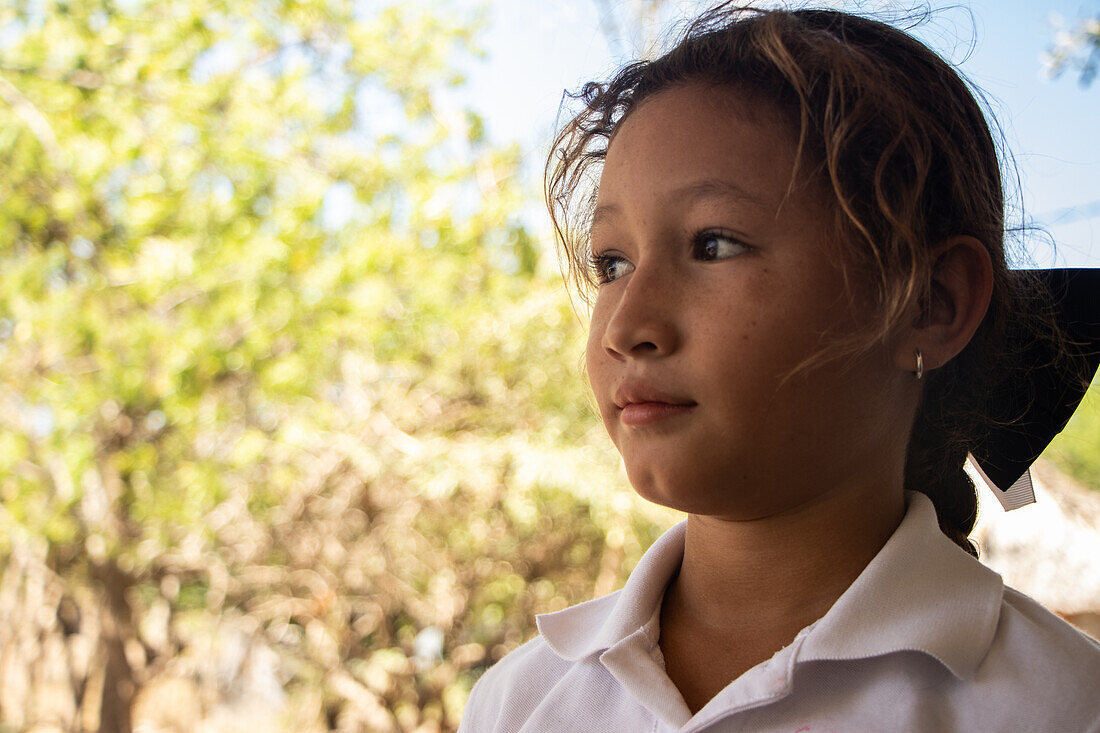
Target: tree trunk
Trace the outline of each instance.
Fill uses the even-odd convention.
[[[99,733],[132,733],[131,705],[139,683],[126,652],[126,645],[137,641],[132,610],[126,598],[126,592],[132,581],[111,558],[101,562],[93,565],[93,573],[103,595],[100,607],[101,623],[100,645],[103,651],[105,664],[100,701],[99,722]]]

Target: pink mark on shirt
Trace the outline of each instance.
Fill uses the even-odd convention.
[[[803,726],[801,727],[794,732],[797,733],[806,733],[810,731],[812,731],[811,730],[810,726]]]

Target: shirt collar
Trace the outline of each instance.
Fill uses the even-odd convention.
[[[999,619],[1004,587],[1001,577],[966,553],[939,530],[934,506],[929,498],[920,492],[907,492],[908,509],[901,524],[878,554],[812,630],[801,650],[800,661],[868,658],[906,649],[926,653],[941,662],[958,678],[971,677],[991,645]]]
[[[906,492],[908,508],[899,527],[868,566],[822,618],[814,624],[800,650],[797,661],[861,659],[910,649],[931,655],[961,679],[971,676],[990,646],[998,622],[1003,591],[1001,578],[958,547],[939,530],[933,504],[920,492]],[[554,652],[570,662],[607,649],[639,630],[651,619],[668,583],[682,563],[686,522],[681,522],[664,534],[647,551],[620,592],[536,618],[539,632]]]
[[[660,537],[645,553],[621,590],[598,599],[579,604],[558,612],[540,615],[536,619],[538,630],[554,652],[567,661],[576,661],[586,656],[609,648],[644,626],[653,616],[662,599],[668,582],[679,569],[683,557],[686,522],[680,522]]]

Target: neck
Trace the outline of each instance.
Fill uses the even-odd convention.
[[[678,575],[670,584],[661,616],[727,637],[731,628],[761,638],[775,638],[776,649],[790,641],[798,630],[820,618],[859,575],[896,529],[904,512],[904,499],[900,485],[888,492],[880,485],[830,491],[810,503],[764,518],[744,522],[690,514],[688,519],[684,559]]]

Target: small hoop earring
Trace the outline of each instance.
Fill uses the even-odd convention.
[[[916,369],[915,376],[918,381],[922,379],[924,370],[923,357],[919,348],[915,349],[916,363]]]

